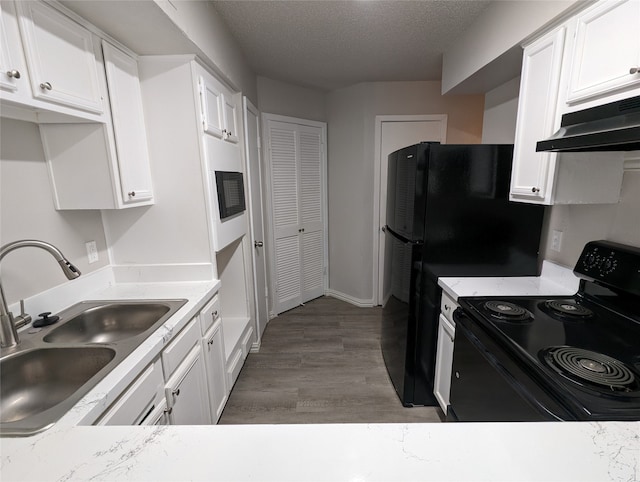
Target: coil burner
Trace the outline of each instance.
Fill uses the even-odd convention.
[[[638,384],[635,374],[624,363],[609,356],[583,349],[566,346],[547,348],[543,353],[543,358],[546,364],[565,377],[584,386],[584,382],[601,389],[605,388],[611,391],[622,392],[629,392],[638,390]]]
[[[531,313],[524,308],[513,303],[498,300],[496,301],[488,301],[484,303],[484,308],[489,312],[490,316],[501,321],[514,322],[521,322],[530,321],[533,317]]]
[[[584,306],[572,300],[547,300],[539,304],[540,309],[554,318],[563,321],[569,320],[570,321],[576,321],[585,319],[593,316],[593,312]]]

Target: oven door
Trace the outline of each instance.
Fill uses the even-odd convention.
[[[450,405],[447,420],[468,422],[479,421],[540,421],[571,420],[575,419],[552,397],[543,390],[527,372],[525,367],[515,361],[463,309],[459,308],[453,313],[456,326],[450,396]]]

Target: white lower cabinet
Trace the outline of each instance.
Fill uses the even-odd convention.
[[[218,318],[210,329],[206,332],[202,341],[206,372],[211,416],[213,423],[217,423],[221,415],[228,398],[227,379],[225,371],[225,355],[223,342],[222,325],[221,320]]]
[[[167,401],[167,410],[170,425],[202,425],[211,423],[204,362],[201,347],[197,344],[178,368],[165,386],[165,393]]]
[[[455,334],[455,323],[453,320],[453,313],[458,306],[446,293],[443,293],[441,305],[441,312],[439,319],[434,384],[434,394],[442,410],[446,415],[449,402],[450,387],[453,359],[453,354]]]
[[[98,421],[97,425],[146,425],[155,424],[163,417],[166,406],[163,389],[164,382],[160,360],[157,360],[144,371]]]

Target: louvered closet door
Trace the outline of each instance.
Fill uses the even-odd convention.
[[[277,314],[322,295],[324,291],[324,247],[322,187],[323,180],[322,169],[322,128],[268,120],[267,125],[269,140],[269,154],[271,174],[271,192],[274,244],[275,292],[274,307]]]
[[[300,177],[300,225],[302,229],[301,238],[302,262],[302,303],[324,295],[324,268],[323,264],[324,252],[324,241],[322,207],[322,174],[321,170],[322,162],[322,133],[319,128],[307,126],[299,126]]]

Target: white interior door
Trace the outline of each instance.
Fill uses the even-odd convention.
[[[447,115],[425,115],[423,116],[376,116],[376,122],[377,162],[379,162],[379,183],[377,187],[379,194],[374,216],[377,234],[377,249],[374,245],[374,254],[377,259],[373,262],[377,267],[374,271],[374,286],[377,286],[377,293],[376,304],[380,303],[383,298],[383,285],[385,237],[381,228],[386,225],[387,171],[387,159],[389,154],[401,148],[424,141],[446,142]]]
[[[245,96],[243,102],[245,129],[245,136],[250,205],[251,242],[253,243],[252,259],[256,313],[255,314],[258,340],[260,340],[268,321],[268,296],[266,280],[266,263],[264,241],[264,217],[262,189],[262,176],[260,152],[259,123],[259,112]]]

